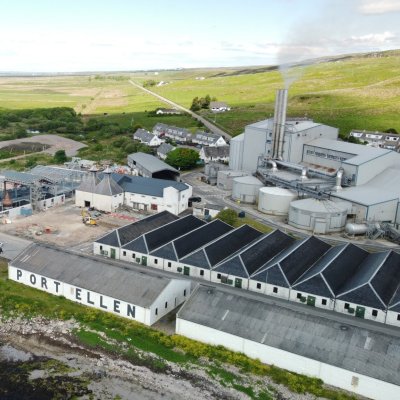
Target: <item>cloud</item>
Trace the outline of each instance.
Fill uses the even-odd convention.
[[[390,32],[386,31],[382,33],[378,33],[372,34],[374,33],[358,36],[353,36],[352,35],[348,42],[352,42],[354,44],[365,44],[363,43],[374,45],[380,45],[385,44],[389,42],[392,42],[396,37],[396,35]]]
[[[400,12],[400,2],[397,0],[362,0],[359,9],[363,14],[383,14],[396,12]]]

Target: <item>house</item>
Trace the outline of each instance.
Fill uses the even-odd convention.
[[[178,115],[182,113],[179,110],[175,109],[158,108],[156,112],[157,115]]]
[[[204,163],[208,163],[214,161],[222,162],[227,163],[229,162],[229,156],[230,150],[229,146],[203,146],[199,153],[199,155],[200,159],[204,161]]]
[[[146,130],[141,128],[140,128],[138,129],[137,129],[133,136],[133,139],[136,140],[140,141],[140,142],[149,146],[152,147],[160,146],[163,142],[158,136],[153,134]]]
[[[312,309],[298,305],[288,306],[282,300],[248,296],[241,292],[235,294],[218,287],[198,285],[190,297],[178,312],[176,322],[176,334],[216,346],[223,346],[236,352],[243,353],[250,357],[280,368],[320,379],[326,383],[368,398],[378,400],[396,400],[400,398],[400,351],[400,341],[398,329],[386,325],[385,330],[369,321],[357,321],[356,325],[352,319],[346,319],[334,313],[329,313],[323,310]]]
[[[135,172],[139,175],[145,177],[149,177],[169,180],[173,180],[177,181],[179,179],[180,173],[179,171],[152,155],[140,152],[128,154],[128,166]]]
[[[190,292],[190,282],[178,279],[170,279],[165,277],[148,275],[113,264],[92,256],[83,255],[60,249],[37,244],[32,244],[9,263],[9,279],[58,296],[62,296],[69,300],[145,324],[151,325],[185,301]]]
[[[192,194],[192,187],[184,183],[161,179],[147,178],[121,174],[114,174],[109,170],[105,170],[101,180],[98,184],[97,181],[96,172],[92,172],[81,184],[76,190],[75,195],[75,204],[80,207],[93,207],[98,210],[109,212],[114,212],[119,207],[123,205],[133,209],[146,212],[155,213],[165,210],[177,215],[188,208],[188,200]]]
[[[165,160],[167,156],[168,153],[176,148],[177,147],[175,147],[168,143],[162,143],[157,149],[157,156],[162,159]]]
[[[361,141],[367,143],[368,146],[377,147],[383,148],[396,151],[400,151],[400,135],[382,132],[375,131],[357,130],[352,130],[349,135]]]
[[[153,133],[158,136],[170,138],[178,143],[190,143],[192,140],[192,135],[187,129],[168,125],[161,123],[157,123],[153,128]]]
[[[212,112],[222,112],[229,111],[231,108],[224,102],[211,101],[209,107]]]
[[[223,136],[211,133],[207,133],[203,131],[197,131],[193,137],[192,140],[193,143],[198,144],[204,146],[227,146],[227,144]]]

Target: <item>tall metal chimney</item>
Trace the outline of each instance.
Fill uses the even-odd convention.
[[[284,134],[285,129],[286,113],[288,93],[287,89],[279,89],[276,93],[275,106],[273,127],[272,136],[272,158],[277,159],[281,159],[283,154]]]

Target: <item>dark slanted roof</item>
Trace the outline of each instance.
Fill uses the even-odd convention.
[[[88,174],[84,175],[84,176],[80,184],[75,190],[80,191],[92,193],[94,192],[96,187],[100,181],[99,179],[94,172],[89,172]]]
[[[136,239],[132,241],[131,241],[125,245],[123,247],[124,250],[129,250],[135,252],[143,253],[144,254],[148,254],[148,250],[147,245],[144,239],[144,236],[141,236]]]
[[[255,229],[247,225],[243,225],[224,236],[220,239],[205,247],[205,251],[212,267],[216,266],[219,263],[229,257],[249,244],[261,236],[262,236],[262,233]]]
[[[117,247],[123,246],[129,242],[137,238],[143,234],[164,225],[165,224],[176,220],[180,218],[167,211],[163,211],[157,214],[152,215],[143,219],[124,226],[115,230],[108,234],[96,240],[97,243],[99,243]]]
[[[207,258],[204,248],[201,249],[185,257],[181,260],[181,262],[189,265],[205,269],[211,269],[211,266],[209,261]]]
[[[164,162],[160,160],[156,157],[145,153],[139,152],[128,155],[128,161],[133,164],[143,166],[148,172],[153,173],[158,172],[163,170],[167,170],[178,173],[179,171]]]
[[[281,268],[290,284],[291,285],[325,253],[329,250],[331,246],[316,237],[312,236],[302,242],[302,243],[280,261]]]
[[[154,256],[162,257],[167,259],[176,261],[184,257],[232,230],[232,227],[218,219],[202,226],[178,238],[172,242],[160,248],[153,253]]]
[[[368,252],[350,243],[346,245],[342,251],[338,255],[323,271],[323,275],[335,295],[337,295],[342,292],[342,288],[356,272],[359,266],[369,254]]]
[[[391,251],[387,256],[383,263],[371,281],[371,285],[385,304],[389,305],[391,300],[400,284],[400,254],[395,252]]]
[[[390,302],[389,309],[391,311],[400,313],[400,285],[399,285],[396,290]]]
[[[287,247],[294,242],[294,239],[280,231],[277,230],[257,241],[234,257],[229,259],[215,268],[216,271],[234,275],[246,278],[248,278],[257,270]]]
[[[232,294],[218,288],[200,285],[193,293],[178,313],[177,318],[201,325],[261,344],[334,366],[400,386],[400,340],[397,328],[382,327],[364,320],[347,319],[345,325],[347,329],[343,329],[343,316],[296,305],[296,309],[282,305],[274,299],[254,299],[240,292]]]
[[[388,260],[390,252],[370,253],[359,266],[356,272],[353,276],[342,288],[342,292],[338,297],[338,299],[355,303],[375,308],[386,309],[399,283],[400,274],[398,269],[398,265],[399,258],[395,257]]]
[[[107,173],[108,174],[103,174],[103,177],[101,181],[97,184],[95,188],[94,193],[101,195],[108,196],[113,196],[117,194],[120,194],[124,192],[124,189]]]
[[[166,155],[171,151],[175,149],[175,147],[168,143],[162,143],[157,149],[157,153],[159,153],[165,155]]]
[[[207,223],[197,218],[192,215],[187,216],[179,219],[163,226],[148,233],[144,235],[147,245],[149,252],[151,252],[158,248],[175,239]]]
[[[268,267],[262,268],[259,271],[250,278],[255,281],[288,288],[290,286],[288,281],[279,264],[268,264]]]
[[[155,135],[144,129],[140,128],[138,129],[137,129],[133,136],[134,139],[137,139],[142,141],[148,143],[153,139]]]
[[[125,192],[142,194],[157,197],[163,197],[163,192],[165,188],[172,187],[179,191],[183,191],[188,189],[189,187],[187,184],[164,179],[150,178],[135,176],[119,174],[112,174],[112,178],[123,188]]]
[[[117,299],[139,306],[148,307],[154,302],[171,281],[171,279],[159,276],[151,276],[128,269],[123,268],[105,261],[55,248],[37,244],[33,244],[15,258],[10,264],[15,267],[53,279]]]

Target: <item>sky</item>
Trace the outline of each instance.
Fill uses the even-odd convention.
[[[41,72],[117,71],[129,70],[263,65],[274,65],[327,56],[361,52],[379,51],[400,48],[400,0],[191,0],[154,0],[148,1],[126,0],[0,0],[0,71]]]

